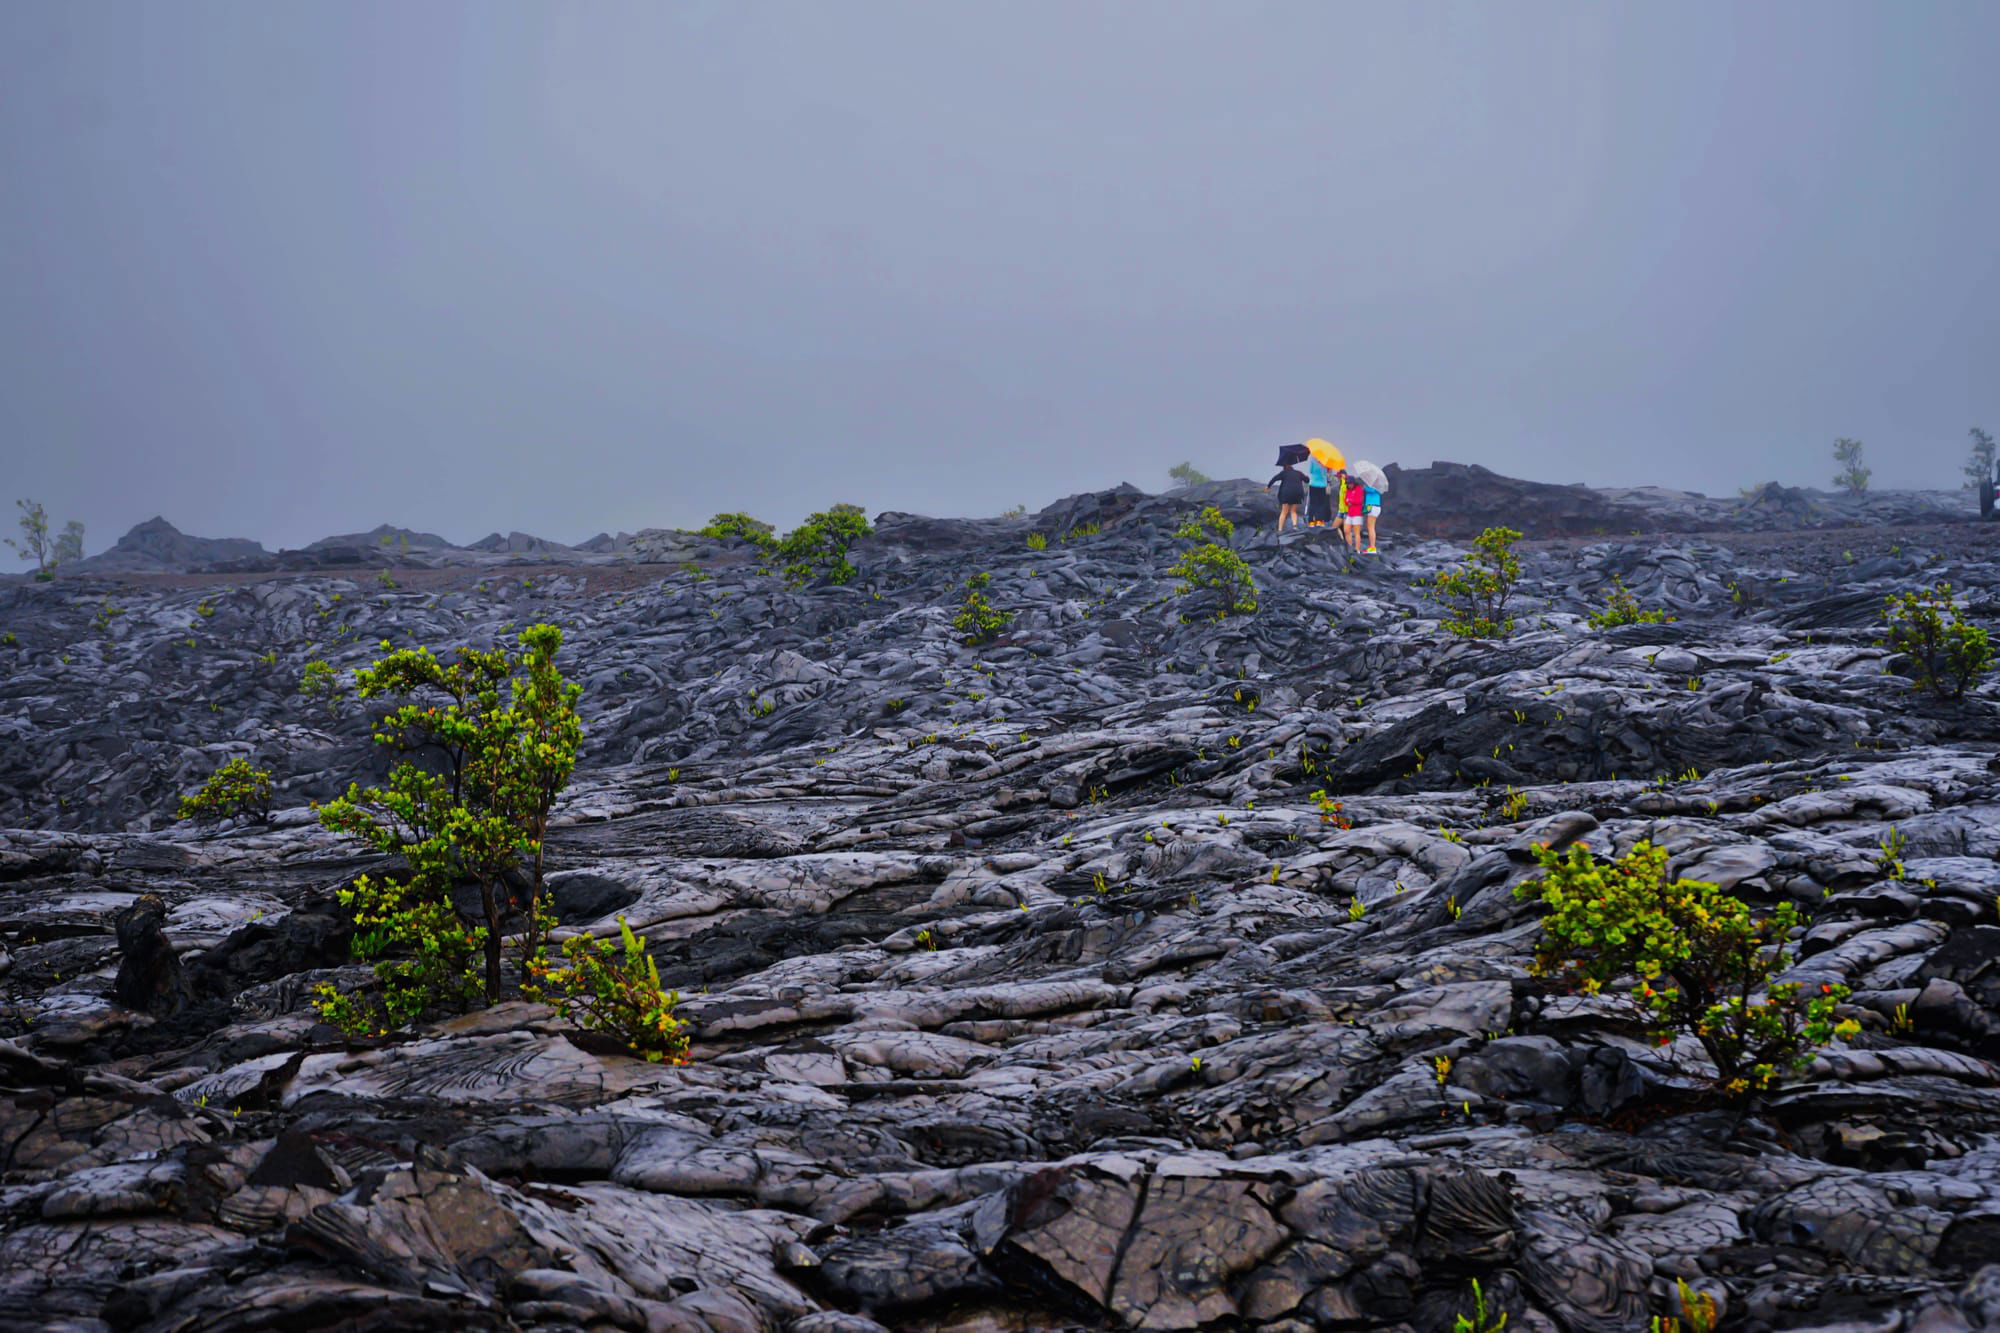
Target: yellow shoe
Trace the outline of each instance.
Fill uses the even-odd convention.
[[[1377,554],[1377,548],[1373,546],[1366,548],[1366,554]]]

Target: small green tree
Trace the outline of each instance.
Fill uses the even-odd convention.
[[[59,565],[68,564],[82,559],[84,554],[83,543],[85,531],[83,523],[79,520],[72,519],[67,521],[63,530],[55,539],[52,564]]]
[[[1169,476],[1181,486],[1186,487],[1208,483],[1212,479],[1198,470],[1189,462],[1182,462],[1169,468]]]
[[[846,556],[852,543],[873,534],[864,510],[852,504],[836,503],[826,511],[814,514],[775,545],[775,553],[786,562],[783,573],[793,584],[803,584],[821,576],[836,584],[846,584],[857,572]]]
[[[1859,496],[1867,492],[1871,470],[1863,465],[1863,444],[1860,440],[1843,437],[1836,440],[1833,447],[1833,455],[1843,469],[1834,477],[1834,484],[1852,495]]]
[[[51,578],[59,565],[83,558],[84,525],[78,520],[70,520],[59,534],[51,536],[47,514],[40,502],[22,499],[16,501],[21,514],[18,520],[22,538],[5,538],[6,544],[17,552],[22,560],[34,562],[37,567],[35,577],[45,580]]]
[[[741,538],[765,549],[770,549],[777,544],[774,526],[745,513],[737,512],[716,514],[705,527],[697,530],[698,535],[714,539]]]
[[[1928,690],[1940,699],[1960,699],[1970,686],[1991,671],[1994,655],[1987,630],[1965,622],[1953,598],[1951,584],[1941,582],[1934,587],[1886,597],[1884,611],[1885,637],[1878,645],[1910,658],[1910,675],[1917,689]]]
[[[1505,638],[1513,632],[1514,620],[1506,614],[1507,604],[1521,575],[1520,561],[1511,548],[1523,535],[1509,527],[1488,528],[1473,542],[1473,548],[1457,569],[1440,571],[1428,583],[1428,595],[1449,610],[1441,625],[1452,635],[1467,638]]]
[[[1995,441],[1992,436],[1981,428],[1973,427],[1969,432],[1971,439],[1970,455],[1964,469],[1969,485],[1977,491],[1992,487],[1996,483],[1994,470],[1996,453]]]
[[[231,760],[215,771],[196,792],[182,799],[177,810],[178,820],[211,823],[234,817],[250,816],[269,821],[273,790],[269,772],[255,767],[246,759],[240,757]]]
[[[1258,605],[1256,585],[1246,562],[1223,544],[1233,537],[1234,525],[1217,507],[1208,505],[1199,515],[1181,524],[1175,534],[1178,539],[1192,543],[1166,573],[1180,580],[1178,591],[1183,598],[1203,591],[1214,593],[1219,601],[1218,615],[1255,613]]]
[[[1695,1037],[1714,1066],[1713,1087],[1735,1101],[1768,1089],[1781,1075],[1806,1068],[1815,1050],[1836,1036],[1858,1032],[1858,1024],[1834,1021],[1835,1005],[1849,993],[1846,987],[1773,982],[1792,962],[1786,943],[1800,922],[1796,907],[1787,901],[1762,917],[1711,883],[1665,879],[1666,851],[1642,842],[1617,861],[1600,863],[1579,843],[1562,855],[1543,846],[1534,852],[1545,873],[1513,890],[1517,898],[1540,901],[1545,909],[1531,975],[1562,980],[1589,995],[1602,995],[1611,983],[1629,977],[1637,982],[1624,1000],[1662,1046],[1683,1034]]]
[[[393,766],[385,787],[365,789],[351,783],[346,795],[319,808],[320,822],[408,862],[407,880],[361,878],[340,896],[357,914],[356,958],[375,963],[390,1017],[401,1023],[440,1003],[463,1002],[468,993],[462,961],[476,948],[484,958],[484,999],[492,1004],[502,995],[502,939],[510,914],[509,877],[518,877],[526,885],[519,904],[523,961],[539,960],[550,921],[543,902],[543,855],[548,818],[573,769],[582,729],[574,706],[581,687],[566,682],[553,664],[563,636],[553,625],[536,625],[520,633],[520,652],[462,648],[452,664],[441,663],[426,649],[396,651],[356,674],[356,691],[363,699],[387,694],[411,699],[380,720],[374,732],[377,743],[423,760],[406,759]],[[453,905],[452,889],[465,880],[477,885],[479,918],[465,921]],[[356,1013],[322,1006],[328,1016],[353,1022]]]
[[[953,627],[960,634],[962,642],[970,647],[990,642],[1006,630],[1012,619],[1012,614],[996,610],[987,602],[983,591],[990,583],[990,574],[983,572],[970,576],[965,583],[965,598],[953,621]]]
[[[1636,599],[1624,586],[1620,577],[1614,575],[1606,596],[1606,608],[1603,612],[1587,616],[1586,621],[1592,628],[1603,629],[1629,624],[1662,623],[1671,619],[1664,611],[1640,609]]]

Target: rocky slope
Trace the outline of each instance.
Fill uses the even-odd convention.
[[[1391,528],[1381,559],[1351,561],[1324,536],[1238,538],[1261,589],[1257,614],[1216,620],[1166,578],[1176,519],[1204,499],[1264,522],[1261,497],[1228,484],[1163,497],[1104,491],[1013,520],[880,518],[850,587],[786,587],[748,546],[676,537],[672,567],[557,552],[543,566],[0,585],[0,1002],[0,1326],[170,1329],[491,1327],[757,1330],[1450,1327],[1480,1288],[1510,1329],[1637,1330],[1681,1311],[1679,1281],[1716,1299],[1726,1328],[1950,1329],[2000,1326],[2000,715],[1993,686],[1951,706],[1922,700],[1874,641],[1884,593],[1948,578],[1984,622],[2000,609],[2000,566],[1977,524],[1536,542],[1526,553],[1519,634],[1502,644],[1450,639],[1414,584],[1459,551]],[[558,908],[568,930],[643,929],[697,1036],[690,1066],[647,1066],[518,1003],[362,1044],[317,1024],[304,998],[315,981],[355,979],[333,891],[374,862],[314,826],[305,803],[373,770],[363,710],[296,696],[303,663],[365,664],[382,645],[488,643],[538,620],[560,623],[590,732],[553,844]],[[1546,994],[1525,975],[1537,922],[1513,895],[1539,842],[1619,852],[1644,838],[1671,851],[1673,870],[1808,913],[1796,978],[1847,984],[1862,1028],[1748,1118],[1704,1108],[1682,1047],[1653,1048],[1610,1001]],[[200,833],[168,823],[173,798],[236,754],[274,770],[284,806],[273,824]],[[948,625],[969,572],[1016,621],[998,644],[964,648]],[[1588,629],[1613,576],[1673,623]],[[1322,819],[1317,789],[1339,797],[1352,829]]]

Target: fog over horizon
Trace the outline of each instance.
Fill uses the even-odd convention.
[[[1277,445],[1319,434],[1380,463],[1470,462],[1537,480],[1730,492],[1761,481],[1828,487],[1836,436],[1861,438],[1878,488],[1959,486],[1971,425],[2000,433],[2000,195],[1991,148],[2000,120],[2000,5],[1970,1],[1651,6],[1285,3],[741,4],[106,3],[0,7],[0,525],[20,496],[87,523],[92,553],[157,512],[188,533],[291,546],[388,522],[464,540],[519,529],[564,542],[745,510],[785,527],[829,503],[972,516],[1128,481],[1158,491],[1174,462],[1262,481]]]

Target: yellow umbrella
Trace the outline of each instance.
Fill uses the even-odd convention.
[[[1321,465],[1330,471],[1338,471],[1345,468],[1346,460],[1339,449],[1324,439],[1314,438],[1304,442],[1307,450]]]

